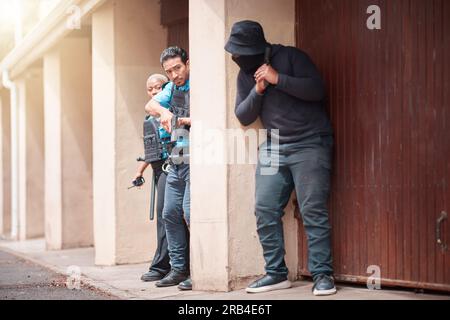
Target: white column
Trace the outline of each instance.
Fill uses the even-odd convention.
[[[26,229],[27,225],[26,224],[26,179],[27,175],[26,158],[26,89],[27,87],[25,79],[19,79],[15,81],[17,87],[18,99],[17,113],[18,119],[18,140],[18,199],[18,234],[19,240],[25,240]]]
[[[48,249],[57,249],[93,246],[92,178],[92,73],[90,43],[90,39],[85,37],[71,37],[63,40],[44,56],[44,88],[45,148],[45,225],[46,243]]]
[[[3,92],[2,88],[0,88],[0,236],[5,235],[5,216],[6,216],[4,208],[4,168],[3,161],[5,151],[3,147],[4,143],[3,139],[5,131],[3,123],[3,111],[6,107],[6,101],[4,101]]]
[[[4,197],[4,212],[9,213],[10,221],[10,239],[18,239],[18,229],[19,211],[18,182],[19,178],[18,173],[18,116],[18,101],[17,86],[9,77],[9,72],[5,69],[2,74],[2,83],[9,91],[9,99],[5,95],[2,100],[9,102],[9,106],[3,108],[2,112],[4,112],[5,117],[2,121],[5,135],[2,135],[2,139],[9,139],[9,143],[5,142],[3,149],[7,153],[3,155],[4,166],[2,169],[7,180],[8,188],[4,189],[5,193],[4,196],[9,196],[9,201]],[[9,208],[5,208],[5,205],[9,205]]]
[[[9,237],[11,233],[11,165],[11,130],[10,119],[11,121],[10,112],[11,108],[10,99],[10,92],[4,88],[1,92],[2,107],[1,110],[1,125],[2,129],[1,136],[2,164],[0,168],[2,172],[2,204],[0,210],[3,210],[2,218],[3,224],[2,233],[7,237]]]
[[[19,124],[18,107],[19,99],[18,92],[16,84],[12,84],[10,92],[11,109],[10,112],[11,138],[11,239],[18,239],[19,233],[18,225],[19,221],[19,167],[18,163],[19,155]]]
[[[44,130],[42,69],[35,68],[27,70],[27,73],[20,79],[16,81],[19,98],[18,110],[19,116],[19,184],[19,239],[22,240],[44,236]]]
[[[226,291],[244,287],[256,276],[264,273],[264,263],[262,251],[256,231],[256,221],[254,213],[254,184],[255,164],[206,165],[195,163],[204,155],[202,149],[212,147],[198,141],[202,137],[193,135],[192,131],[196,129],[193,124],[191,134],[192,149],[191,180],[191,270],[194,289]],[[239,1],[235,0],[191,0],[190,5],[191,98],[191,113],[194,123],[200,124],[203,129],[215,129],[222,133],[226,129],[242,128],[234,115],[237,69],[230,56],[223,49],[233,23],[237,21],[247,19],[259,21],[265,29],[266,37],[269,42],[295,45],[295,0],[274,1],[266,0]],[[289,203],[283,220],[285,229],[286,257],[291,279],[297,279],[298,254],[297,223],[293,216],[293,207]],[[225,157],[229,156],[228,150],[231,146],[229,141],[222,146]],[[262,126],[258,123],[250,127],[257,130]],[[254,152],[247,145],[246,152]]]
[[[158,59],[167,42],[167,33],[160,25],[160,5],[158,0],[136,0],[132,1],[108,1],[94,13],[92,18],[93,52],[93,95],[94,185],[94,230],[96,253],[95,264],[106,265],[147,261],[152,257],[156,244],[156,221],[149,223],[149,190],[151,178],[151,168],[147,170],[145,177],[147,182],[144,188],[140,190],[135,189],[127,190],[131,183],[138,164],[135,159],[143,154],[142,127],[144,116],[144,107],[147,100],[145,85],[146,79],[151,73],[163,73]]]
[[[225,0],[218,1],[191,1],[189,18],[190,38],[191,86],[190,102],[191,108],[191,116],[194,122],[191,131],[191,167],[190,171],[191,193],[191,233],[190,237],[191,257],[191,274],[193,281],[194,289],[218,290],[227,291],[229,286],[230,260],[229,254],[230,246],[228,234],[229,230],[229,202],[228,170],[225,162],[220,164],[212,165],[206,165],[200,161],[198,157],[203,157],[203,147],[211,150],[211,146],[196,142],[196,138],[204,138],[203,134],[197,136],[196,132],[201,124],[202,130],[209,130],[213,129],[223,133],[227,126],[227,111],[229,99],[227,93],[226,58],[223,48],[226,29],[226,15]],[[226,145],[219,145],[217,140],[209,142],[225,150]]]

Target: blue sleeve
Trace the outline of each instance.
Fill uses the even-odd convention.
[[[171,82],[167,84],[162,91],[152,98],[154,100],[160,104],[163,107],[168,109],[170,107],[170,103],[172,91],[173,83]]]

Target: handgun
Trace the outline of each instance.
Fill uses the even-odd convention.
[[[264,64],[270,66],[271,47],[270,46],[266,46],[265,50],[264,59]],[[270,84],[265,80],[264,81],[265,87],[267,88]]]
[[[264,60],[264,64],[269,65],[270,65],[271,48],[272,47],[268,46],[265,49]]]

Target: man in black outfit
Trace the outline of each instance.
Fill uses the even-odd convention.
[[[237,95],[235,113],[242,125],[246,126],[252,124],[259,116],[268,134],[268,140],[259,147],[259,159],[256,171],[256,206],[257,230],[264,254],[266,275],[250,284],[245,291],[253,293],[289,288],[288,271],[284,258],[285,253],[282,217],[292,191],[295,189],[308,241],[308,268],[314,278],[313,295],[327,295],[336,293],[334,282],[330,238],[330,226],[328,217],[327,200],[330,189],[330,178],[333,137],[332,128],[324,107],[325,95],[324,85],[318,70],[306,53],[294,47],[289,47],[277,44],[269,44],[265,39],[263,29],[259,23],[252,21],[240,21],[233,25],[225,50],[232,54],[232,59],[240,68],[237,83]],[[267,174],[266,169],[272,164],[260,159],[267,154],[278,159],[278,171],[274,174]],[[279,130],[277,133],[270,130]]]

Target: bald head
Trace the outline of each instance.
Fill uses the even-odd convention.
[[[162,87],[167,81],[168,83],[168,78],[165,76],[161,74],[152,74],[147,80],[146,86],[147,88],[147,92],[150,98],[151,98],[157,94],[162,91]]]

